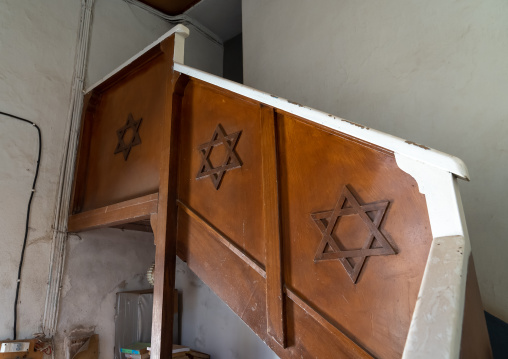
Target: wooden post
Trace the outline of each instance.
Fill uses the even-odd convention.
[[[161,151],[159,197],[157,216],[153,218],[152,224],[154,231],[154,239],[156,247],[155,262],[153,316],[152,326],[151,357],[156,359],[172,357],[172,349],[174,306],[175,271],[176,253],[176,240],[177,208],[176,204],[178,159],[177,155],[178,149],[177,137],[179,116],[173,110],[173,93],[179,74],[173,72],[174,35],[161,43],[161,49],[168,58],[167,64],[166,105],[164,119],[161,127],[162,133],[162,146]]]
[[[280,223],[279,190],[278,183],[276,130],[274,112],[273,108],[263,106],[261,109],[261,126],[262,132],[261,145],[263,169],[263,193],[264,211],[263,215],[264,229],[264,235],[266,246],[266,280],[267,330],[268,334],[285,349],[286,345],[284,296],[283,287],[282,246],[281,238]]]

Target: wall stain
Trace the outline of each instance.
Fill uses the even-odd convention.
[[[51,238],[49,237],[40,237],[32,240],[29,240],[27,244],[27,247],[29,247],[29,246],[41,243],[47,243],[51,242]]]

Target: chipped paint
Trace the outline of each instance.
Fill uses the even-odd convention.
[[[299,106],[300,107],[304,107],[304,106],[296,102],[295,102],[288,100],[287,101],[288,103]]]
[[[343,119],[342,120],[342,121],[358,127],[364,129],[369,130],[369,128],[365,126],[358,124],[354,122]]]
[[[430,148],[424,145],[422,145],[412,141],[406,140],[405,143],[416,146],[423,149],[428,150],[430,150]]]

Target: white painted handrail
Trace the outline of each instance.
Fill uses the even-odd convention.
[[[369,128],[294,102],[249,87],[193,68],[176,62],[174,66],[175,71],[182,73],[263,103],[278,108],[295,115],[305,118],[314,122],[392,151],[421,162],[426,163],[462,178],[468,180],[469,176],[468,171],[463,161],[458,158],[430,148]]]

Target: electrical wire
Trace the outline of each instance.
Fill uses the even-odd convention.
[[[29,201],[27,209],[25,229],[24,238],[20,260],[18,270],[17,284],[16,291],[14,307],[14,315],[13,336],[13,340],[16,340],[17,324],[17,308],[19,293],[21,279],[21,275],[28,234],[30,214],[30,212],[32,201],[35,191],[35,187],[38,176],[40,163],[42,142],[41,141],[41,133],[40,129],[38,125],[28,120],[11,114],[0,111],[0,114],[8,117],[28,123],[35,127],[38,133],[38,154],[36,168]]]

